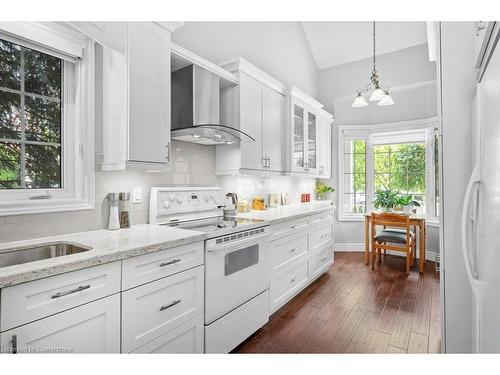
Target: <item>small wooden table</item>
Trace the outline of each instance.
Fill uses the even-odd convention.
[[[422,273],[424,272],[425,262],[425,252],[426,236],[425,221],[425,217],[422,215],[410,214],[410,223],[414,228],[418,227],[419,237],[419,272]],[[371,212],[364,214],[365,218],[365,264],[368,265],[370,264],[370,246],[371,242],[370,240],[371,236],[370,231]]]

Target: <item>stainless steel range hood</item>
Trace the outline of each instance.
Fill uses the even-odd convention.
[[[171,78],[171,100],[172,104],[171,113],[171,139],[206,145],[229,144],[255,141],[251,136],[235,128],[220,123],[220,94],[219,77],[213,73],[196,65],[190,65],[173,72]]]

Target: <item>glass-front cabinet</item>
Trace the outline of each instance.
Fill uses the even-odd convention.
[[[317,116],[316,112],[318,109],[295,97],[290,94],[291,116],[291,125],[290,160],[290,172],[297,172],[311,174],[316,174],[318,169],[318,131]]]

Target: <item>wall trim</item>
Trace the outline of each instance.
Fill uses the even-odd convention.
[[[365,243],[334,243],[333,246],[335,252],[364,252]],[[426,251],[426,255],[425,256],[426,260],[432,261],[436,261],[438,257],[439,253],[430,251]],[[388,254],[394,255],[401,256],[400,254],[396,252],[388,251]],[[418,248],[417,251],[416,257],[418,260]]]

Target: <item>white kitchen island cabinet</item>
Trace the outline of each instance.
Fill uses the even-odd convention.
[[[22,326],[0,333],[0,341],[4,352],[11,353],[97,353],[120,353],[120,294],[115,295],[104,298]]]
[[[284,171],[284,152],[282,139],[284,134],[285,120],[285,86],[245,60],[241,58],[222,66],[238,77],[239,85],[225,88],[221,92],[221,121],[224,125],[228,125],[239,129],[254,138],[256,142],[243,143],[231,145],[217,145],[216,150],[216,175],[226,175],[267,171],[279,174]]]
[[[97,94],[102,96],[102,107],[97,107],[97,115],[101,117],[103,138],[102,149],[102,170],[121,170],[131,168],[138,168],[148,170],[168,170],[170,166],[170,132],[171,128],[170,77],[170,30],[163,25],[153,22],[128,22],[124,28],[119,22],[116,27],[122,27],[125,48],[125,53],[104,46],[96,50],[97,60],[96,74],[103,87],[97,87]]]

